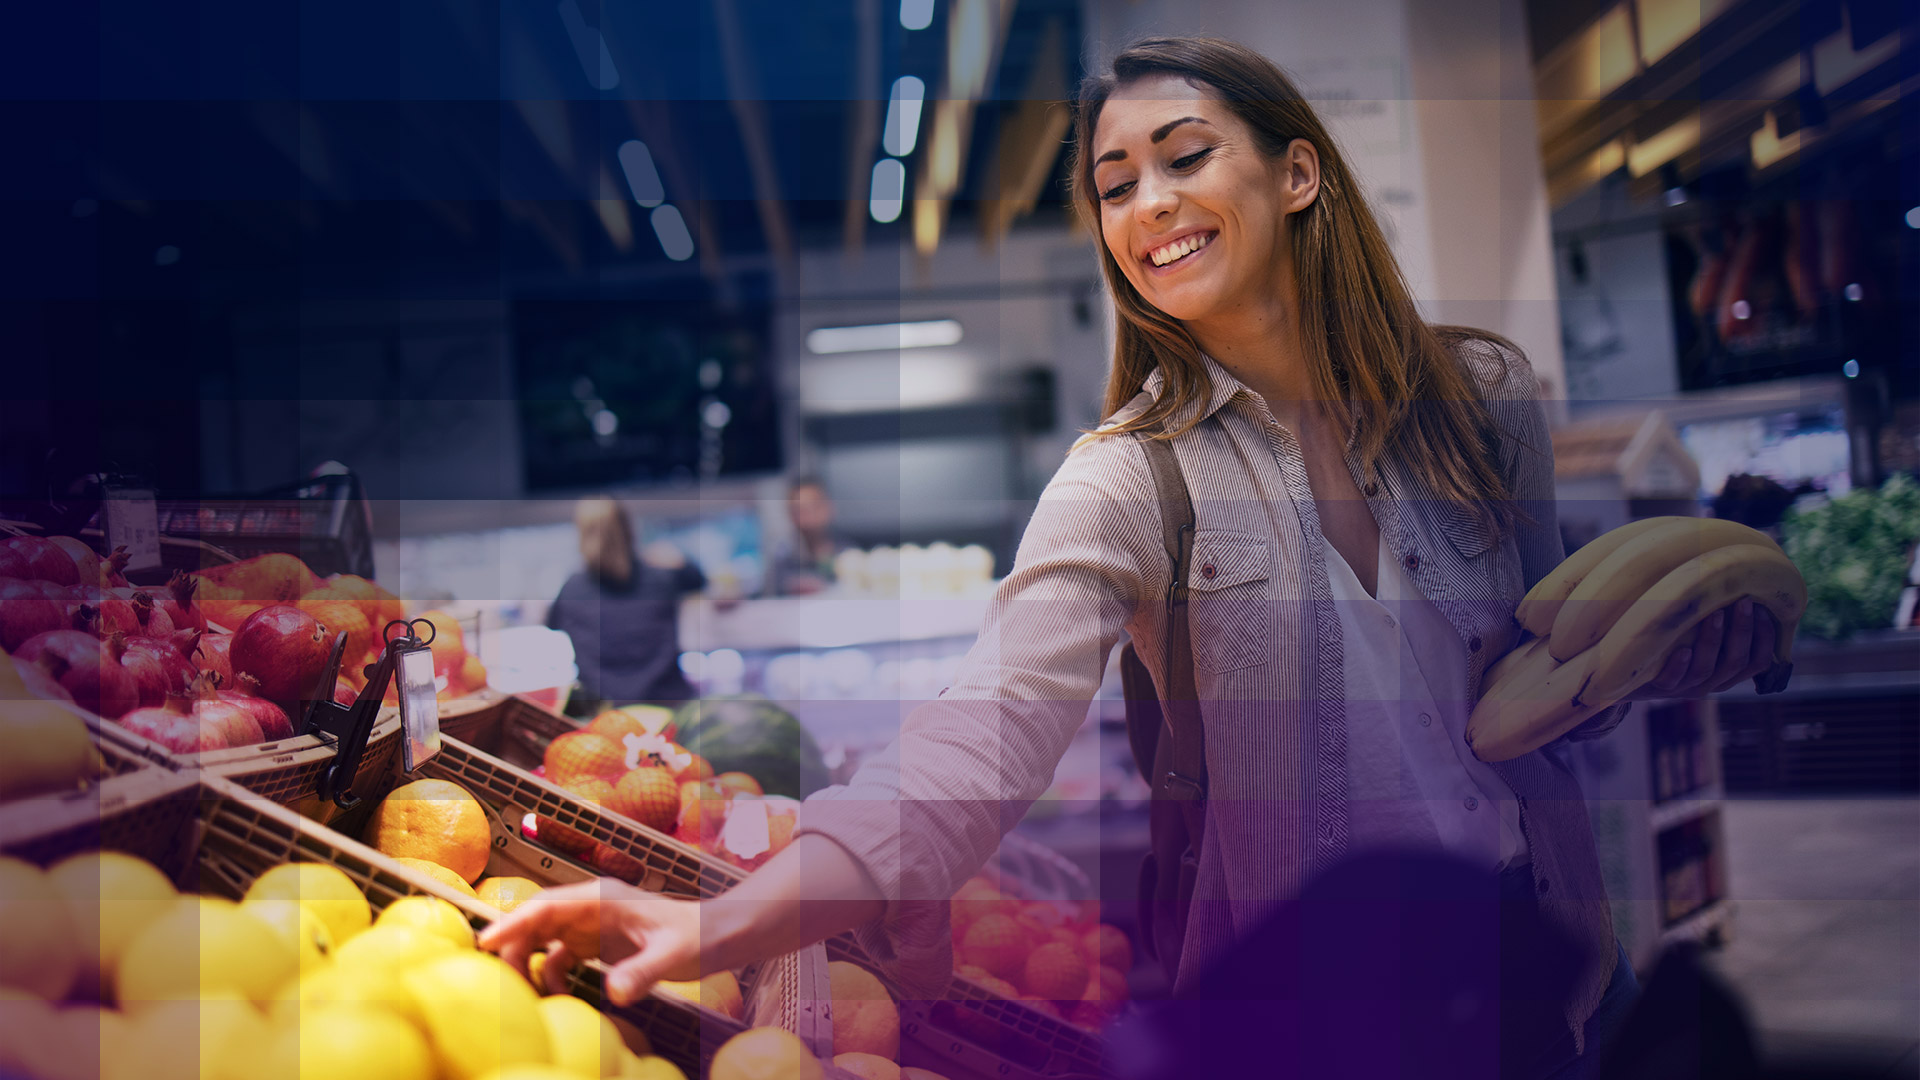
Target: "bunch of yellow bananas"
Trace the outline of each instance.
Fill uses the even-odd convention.
[[[1653,679],[1675,645],[1707,616],[1747,596],[1770,611],[1781,625],[1775,653],[1776,665],[1790,661],[1794,631],[1808,601],[1805,583],[1791,561],[1766,534],[1729,520],[1654,516],[1605,533],[1569,556],[1526,595],[1514,615],[1530,637],[1486,671],[1483,694],[1470,717],[1467,734],[1476,756],[1485,761],[1509,760],[1546,744]]]

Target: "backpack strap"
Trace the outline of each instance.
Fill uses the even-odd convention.
[[[1169,562],[1170,580],[1165,600],[1166,624],[1163,671],[1168,685],[1159,697],[1168,744],[1166,758],[1151,754],[1151,760],[1166,762],[1166,771],[1159,777],[1147,776],[1156,796],[1188,800],[1204,800],[1207,788],[1204,730],[1199,710],[1188,619],[1188,573],[1195,530],[1195,517],[1189,490],[1170,442],[1149,432],[1140,437],[1155,485],[1165,549]]]

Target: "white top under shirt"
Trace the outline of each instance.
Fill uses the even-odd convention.
[[[1451,624],[1406,577],[1383,543],[1378,543],[1377,599],[1367,593],[1346,561],[1323,535],[1330,584],[1343,631],[1347,701],[1351,846],[1355,851],[1386,846],[1446,849],[1477,865],[1499,870],[1528,861],[1517,801],[1509,785],[1466,748],[1465,648]]]

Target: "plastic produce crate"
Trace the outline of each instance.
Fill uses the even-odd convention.
[[[182,889],[237,899],[268,869],[290,862],[323,862],[340,868],[362,889],[376,913],[404,895],[435,895],[457,906],[477,930],[499,916],[495,910],[412,871],[368,847],[220,778],[145,770],[104,781],[92,792],[19,801],[0,808],[0,852],[45,866],[76,852],[100,849],[123,851],[152,861]],[[744,1024],[665,993],[613,1013],[644,1031],[653,1050],[693,1076],[705,1075],[705,1065],[724,1040],[748,1026],[779,1025],[817,1042],[824,1031],[830,1051],[830,1031],[808,1017],[812,1005],[826,999],[824,959],[803,966],[800,956],[789,956],[749,970],[741,982],[747,1010]],[[604,968],[596,963],[580,966],[570,981],[575,994],[600,1007]]]
[[[363,798],[363,804],[349,815],[330,802],[324,802],[316,796],[321,775],[335,759],[337,751],[331,738],[323,735],[299,735],[260,744],[192,754],[176,754],[135,733],[110,722],[100,724],[101,743],[115,743],[121,750],[155,761],[167,762],[174,770],[196,776],[224,779],[322,823],[340,823],[350,832],[357,816],[365,814],[365,796],[386,781],[400,750],[401,724],[397,709],[387,707],[377,719],[355,773],[353,790]]]
[[[633,860],[634,873],[623,875],[643,889],[691,898],[715,894],[742,876],[736,869],[617,814],[595,808],[526,771],[444,734],[441,751],[412,775],[401,774],[397,761],[380,796],[407,781],[429,778],[454,782],[475,796],[486,810],[493,842],[487,875],[524,877],[548,887],[595,880],[600,872],[573,857],[526,840],[520,826],[528,813],[553,818],[588,835]],[[826,948],[815,946],[747,968],[738,976],[746,1006],[745,1023],[660,991],[624,1009],[605,1004],[602,986],[605,968],[595,962],[579,966],[569,979],[572,992],[608,1012],[634,1023],[656,1038],[657,1052],[677,1061],[699,1058],[703,1067],[724,1040],[750,1026],[779,1026],[796,1033],[819,1058],[831,1058],[832,1036]],[[484,733],[511,742],[510,724],[494,724]],[[659,1047],[663,1038],[674,1038],[675,1053]]]

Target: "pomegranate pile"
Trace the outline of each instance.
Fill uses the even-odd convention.
[[[296,556],[275,553],[195,573],[175,573],[166,585],[132,586],[125,577],[125,550],[103,558],[76,537],[10,537],[0,540],[0,645],[31,694],[73,703],[177,753],[195,753],[270,742],[293,735],[306,699],[316,691],[336,635],[348,634],[339,679],[330,692],[336,700],[352,702],[380,648],[379,628],[406,617],[398,596],[353,574],[319,578]],[[485,686],[485,669],[465,651],[458,625],[442,612],[428,612],[440,635],[432,647],[443,700],[465,696]]]

